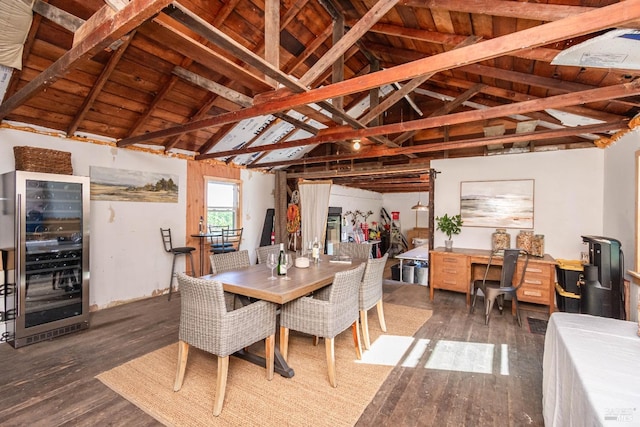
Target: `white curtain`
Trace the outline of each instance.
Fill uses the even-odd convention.
[[[319,242],[324,246],[326,233],[326,227],[328,215],[329,200],[332,181],[303,181],[298,184],[300,196],[301,230],[302,230],[302,247],[306,249],[308,242],[312,241],[317,237]]]

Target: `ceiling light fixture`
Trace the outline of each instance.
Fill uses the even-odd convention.
[[[417,204],[411,207],[411,210],[418,211],[428,211],[428,206],[422,204],[420,198],[420,191],[419,194],[419,199]]]
[[[353,149],[355,150],[359,150],[361,147],[360,140],[357,140],[357,139],[353,141]]]

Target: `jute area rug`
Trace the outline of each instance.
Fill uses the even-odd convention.
[[[324,341],[314,347],[311,337],[291,332],[288,363],[295,371],[294,378],[286,379],[276,373],[272,381],[266,379],[265,369],[234,357],[230,358],[227,387],[222,414],[215,418],[212,413],[217,364],[214,356],[191,347],[183,386],[179,392],[173,392],[173,386],[177,364],[177,342],[98,375],[99,380],[150,415],[167,426],[268,426],[272,425],[311,426],[353,426],[394,367],[367,363],[357,363],[350,327],[336,338],[337,388],[332,388],[328,381]],[[391,304],[384,304],[387,329],[386,335],[411,336],[431,317],[432,311]],[[373,347],[376,339],[382,334],[375,310],[369,310],[369,327]]]

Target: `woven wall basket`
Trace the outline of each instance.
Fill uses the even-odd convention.
[[[34,147],[26,146],[14,146],[15,170],[49,173],[72,175],[73,171],[71,161],[71,153],[62,151]]]

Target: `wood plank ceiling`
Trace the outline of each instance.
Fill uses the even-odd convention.
[[[14,71],[0,108],[0,118],[59,130],[68,136],[96,135],[114,139],[119,147],[138,146],[193,155],[198,160],[211,159],[267,170],[285,169],[291,177],[332,178],[335,183],[382,192],[418,191],[427,189],[431,159],[603,146],[611,141],[611,135],[628,130],[628,121],[640,113],[640,70],[551,64],[558,53],[617,28],[638,29],[640,21],[640,0],[558,0],[550,2],[459,0],[180,0],[34,0],[34,19],[25,41],[22,69]],[[582,127],[568,122],[568,118],[580,119]],[[351,145],[356,139],[362,146],[357,152]]]

